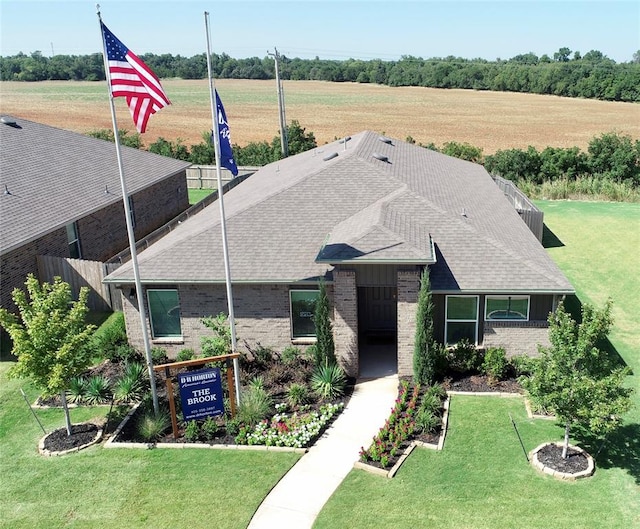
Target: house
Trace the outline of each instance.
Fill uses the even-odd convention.
[[[575,291],[482,166],[367,131],[266,166],[224,196],[224,203],[237,337],[240,344],[269,346],[277,349],[314,343],[313,310],[320,280],[325,280],[332,305],[336,355],[349,374],[356,377],[370,356],[370,344],[391,343],[400,376],[411,375],[417,301],[422,269],[429,266],[437,340],[452,345],[465,338],[481,347],[502,346],[511,354],[535,353],[537,343],[548,344],[547,317],[562,297]],[[137,303],[147,303],[152,342],[174,354],[182,348],[199,349],[201,335],[208,333],[200,318],[227,311],[220,210],[213,204],[139,255],[139,271],[145,293],[136,295],[131,266],[124,265],[104,280],[121,286],[130,341],[142,348]]]
[[[0,263],[1,282],[0,305],[10,310],[14,309],[11,294],[14,288],[23,288],[28,273],[38,274],[37,256],[44,256],[103,261],[127,247],[128,241],[115,143],[102,140],[10,116],[3,116],[0,120]],[[185,171],[190,164],[137,149],[122,147],[122,158],[130,201],[136,239],[141,238],[189,207]]]

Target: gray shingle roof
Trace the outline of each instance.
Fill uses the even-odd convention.
[[[122,194],[115,147],[113,143],[19,118],[13,117],[16,126],[0,123],[0,193],[7,189],[10,194],[0,194],[0,253],[4,253],[121,200]],[[183,170],[191,164],[137,149],[122,147],[123,164],[128,192],[133,194]]]
[[[432,263],[432,286],[434,290],[569,292],[574,290],[482,166],[454,158],[400,141],[382,142],[376,133],[366,131],[353,136],[345,145],[335,142],[266,166],[224,196],[231,274],[233,282],[295,282],[322,276],[335,263],[343,260]],[[225,282],[218,203],[214,203],[138,256],[142,281],[158,283]],[[132,281],[132,271],[129,263],[111,274],[108,282]]]

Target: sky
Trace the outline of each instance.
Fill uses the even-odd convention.
[[[640,0],[581,1],[577,0],[496,1],[418,0],[343,0],[338,2],[322,0],[203,1],[137,0],[126,1],[103,0],[99,2],[103,22],[130,50],[139,55],[146,53],[181,55],[187,57],[206,52],[204,12],[208,10],[211,27],[211,51],[218,54],[225,53],[235,58],[264,57],[276,50],[287,57],[333,59],[396,60],[405,55],[426,58],[453,56],[465,58],[506,59],[529,52],[550,57],[562,47],[582,53],[595,49],[617,62],[628,62],[640,48]],[[102,53],[102,46],[95,0],[43,1],[21,0],[0,0],[0,56],[39,51],[45,56]]]

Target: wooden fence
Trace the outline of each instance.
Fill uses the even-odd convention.
[[[40,280],[51,283],[56,276],[60,277],[70,285],[74,299],[78,298],[81,286],[88,287],[90,291],[87,306],[93,311],[117,311],[122,310],[120,291],[113,286],[102,283],[103,278],[118,267],[118,265],[109,265],[102,262],[49,256],[37,256],[39,276]]]
[[[187,187],[193,189],[217,189],[217,177],[216,166],[192,165],[186,169]],[[247,174],[252,174],[257,171],[260,167],[238,167],[238,176],[234,178],[242,177]],[[226,169],[221,169],[221,179],[224,186],[234,179],[233,175]]]
[[[522,219],[540,242],[542,242],[544,221],[544,215],[542,211],[536,207],[524,193],[517,188],[512,182],[501,177],[492,175],[495,182],[520,215]]]

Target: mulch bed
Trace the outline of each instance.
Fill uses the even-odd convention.
[[[515,378],[510,378],[500,381],[494,383],[490,383],[489,378],[485,375],[471,375],[463,376],[459,375],[445,379],[443,385],[447,391],[478,392],[513,393],[523,393],[522,388]]]
[[[585,453],[568,448],[567,456],[566,460],[562,458],[562,447],[555,444],[548,444],[539,450],[537,454],[538,459],[543,465],[559,472],[574,474],[587,470],[588,466],[588,458]]]
[[[45,439],[42,447],[50,452],[61,452],[78,448],[94,441],[100,428],[98,425],[91,423],[83,423],[81,424],[74,424],[71,429],[72,435],[68,436],[66,427],[58,429],[50,433]]]

